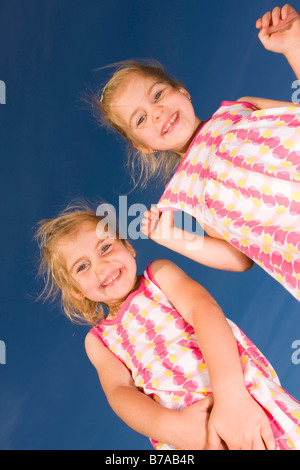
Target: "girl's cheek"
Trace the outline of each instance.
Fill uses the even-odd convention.
[[[88,280],[88,276],[83,276],[83,275],[78,279],[76,281],[78,286],[81,291],[85,291],[89,288],[90,284],[91,284],[89,278]]]

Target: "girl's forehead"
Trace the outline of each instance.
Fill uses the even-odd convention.
[[[145,75],[141,73],[133,72],[126,77],[120,85],[116,95],[117,100],[124,96],[129,94],[134,96],[138,91],[143,92],[146,94],[151,87],[156,83],[161,82],[159,79],[154,77]]]
[[[105,217],[104,219],[97,222],[91,222],[89,221],[82,225],[78,232],[78,235],[84,237],[84,236],[101,241],[103,241],[108,238],[112,239],[117,238],[116,230],[114,228],[113,222],[116,222],[111,220],[107,221]]]
[[[92,239],[104,240],[106,238],[111,236],[110,231],[105,231],[105,227],[102,228],[99,222],[93,221],[85,221],[74,228],[72,232],[65,235],[61,238],[59,245],[63,245],[72,244],[79,242],[83,239],[87,240]]]

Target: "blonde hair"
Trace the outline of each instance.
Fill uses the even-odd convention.
[[[124,61],[108,66],[115,69],[114,73],[103,88],[97,92],[90,90],[83,96],[83,100],[90,105],[94,116],[98,124],[107,126],[111,129],[115,130],[129,142],[127,165],[130,171],[131,177],[135,187],[140,184],[144,188],[149,181],[155,177],[160,181],[164,181],[170,177],[170,173],[176,169],[180,160],[179,155],[171,151],[159,152],[152,152],[148,153],[137,150],[137,147],[145,145],[131,134],[130,130],[126,128],[123,121],[112,111],[112,103],[120,87],[131,74],[137,74],[155,79],[162,83],[167,83],[173,88],[177,90],[181,88],[182,84],[168,75],[162,65],[156,61],[133,61]]]
[[[43,290],[39,297],[45,300],[55,300],[60,296],[63,311],[70,320],[76,323],[86,323],[90,325],[95,325],[104,315],[103,305],[85,298],[74,295],[74,293],[80,294],[78,287],[66,269],[66,263],[59,253],[58,246],[64,239],[70,239],[76,237],[83,224],[88,223],[94,224],[96,229],[97,224],[104,218],[99,216],[87,205],[82,204],[70,205],[65,209],[55,218],[41,220],[38,225],[39,227],[36,233],[35,238],[38,242],[40,253],[40,262],[38,275],[43,278],[44,284]],[[126,246],[132,247],[127,241],[120,239]],[[115,236],[119,238],[118,231]]]

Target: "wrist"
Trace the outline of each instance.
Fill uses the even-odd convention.
[[[164,408],[163,413],[160,414],[156,429],[160,429],[159,436],[160,434],[160,439],[155,439],[176,448],[180,447],[179,441],[180,443],[180,438],[181,420],[180,422],[181,411],[172,409]]]
[[[295,44],[284,54],[284,55],[288,61],[291,65],[299,62],[300,48],[300,42]]]
[[[234,401],[238,400],[242,397],[248,395],[248,392],[244,382],[244,377],[235,377],[228,381],[227,379],[220,381],[212,387],[215,402],[222,401],[222,402],[227,401]]]
[[[193,246],[196,242],[199,246],[199,250],[203,245],[203,236],[200,236],[192,232],[187,231],[175,226],[167,228],[169,229],[161,236],[160,243],[166,246],[173,244],[181,245],[184,244],[185,248],[187,244],[193,244]]]
[[[175,240],[179,240],[183,237],[181,236],[180,235],[180,230],[175,227],[167,227],[162,230],[159,234],[154,236],[153,239],[154,240],[159,244],[166,247],[169,247],[171,243]]]

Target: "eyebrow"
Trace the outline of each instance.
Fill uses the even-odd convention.
[[[148,98],[151,94],[154,87],[159,84],[163,84],[163,82],[159,81],[155,82],[154,81],[153,85],[151,85],[147,91],[146,95]],[[131,115],[129,121],[129,125],[131,128],[132,122],[132,120],[137,111],[137,109],[135,109]]]

